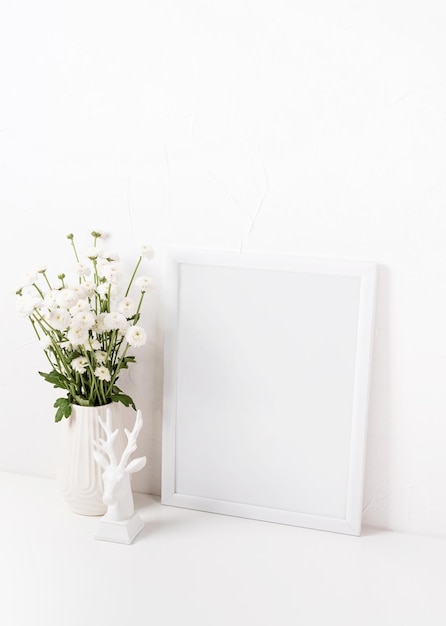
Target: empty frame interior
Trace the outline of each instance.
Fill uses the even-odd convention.
[[[185,250],[169,250],[167,259],[166,296],[165,381],[163,428],[162,503],[170,505],[356,535],[360,534],[367,412],[376,268],[372,263],[304,259],[281,256],[265,256]]]

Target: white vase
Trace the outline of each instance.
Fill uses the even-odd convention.
[[[63,498],[71,511],[81,515],[94,516],[106,514],[107,506],[102,502],[103,492],[102,471],[93,456],[93,441],[104,436],[98,418],[98,414],[105,420],[107,408],[112,412],[113,429],[119,428],[119,433],[114,447],[118,455],[125,447],[125,437],[117,403],[112,403],[103,406],[87,407],[72,404],[72,413],[69,418],[64,418],[56,426],[59,430],[59,445],[56,477]]]

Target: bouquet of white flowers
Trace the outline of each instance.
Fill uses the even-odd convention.
[[[77,266],[77,278],[75,282],[67,282],[64,272],[57,275],[58,284],[54,287],[48,276],[46,267],[41,267],[26,276],[23,286],[16,291],[19,311],[22,315],[29,318],[51,367],[50,373],[38,372],[42,377],[56,388],[65,389],[66,396],[55,400],[56,422],[71,415],[71,405],[98,406],[117,401],[137,409],[132,399],[122,392],[117,383],[120,372],[136,360],[129,352],[130,348],[143,346],[146,341],[146,331],[138,325],[143,298],[153,282],[148,276],[135,277],[143,258],[153,258],[151,247],[143,246],[125,292],[118,292],[119,256],[104,251],[97,243],[105,234],[93,230],[93,245],[84,262],[78,255],[73,234],[66,235],[73,249]],[[140,292],[136,301],[129,295],[132,286]]]

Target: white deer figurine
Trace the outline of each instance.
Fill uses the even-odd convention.
[[[130,475],[142,469],[146,463],[146,457],[138,457],[129,462],[130,455],[137,449],[136,441],[143,424],[141,412],[137,411],[135,424],[132,431],[124,429],[127,439],[127,444],[118,463],[114,447],[116,439],[119,433],[118,429],[112,430],[112,420],[111,411],[107,409],[105,422],[98,414],[98,419],[105,434],[106,438],[93,441],[93,453],[95,460],[103,470],[102,476],[104,489],[103,496],[103,501],[107,506],[107,512],[103,517],[96,538],[130,544],[143,527],[143,523],[135,513],[133,495],[131,485]]]

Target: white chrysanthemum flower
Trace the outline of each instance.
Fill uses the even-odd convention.
[[[101,313],[97,315],[96,314],[96,318],[95,323],[92,329],[95,333],[101,334],[107,331],[107,328],[105,324],[105,319],[108,314],[106,313]]]
[[[81,277],[86,277],[90,275],[91,274],[91,270],[90,266],[84,263],[79,263],[77,266],[76,270],[77,274]]]
[[[67,335],[67,339],[73,347],[85,344],[88,340],[88,329],[84,328],[80,326],[74,326],[69,329]]]
[[[114,262],[106,262],[106,263],[98,265],[98,275],[103,278],[109,283],[116,284],[117,280],[119,276],[119,265]]]
[[[97,367],[94,371],[94,375],[100,380],[109,382],[111,380],[111,376],[110,372],[107,367],[106,367],[102,365]]]
[[[69,312],[65,309],[57,308],[50,313],[48,320],[52,327],[58,330],[63,331],[67,329],[71,324],[72,318]]]
[[[96,290],[96,286],[94,282],[92,281],[84,281],[82,285],[85,290],[85,297],[90,297],[94,294]]]
[[[95,260],[102,256],[102,249],[98,247],[93,247],[88,251],[87,255],[87,258],[91,260]]]
[[[46,320],[49,320],[49,318],[51,314],[51,310],[44,306],[43,300],[41,306],[38,307],[39,314]]]
[[[100,349],[101,347],[101,346],[100,342],[96,339],[89,339],[89,346],[91,350],[96,351]]]
[[[140,292],[145,292],[149,290],[152,286],[153,285],[153,281],[150,277],[146,276],[141,276],[135,280],[135,285],[142,291]]]
[[[80,357],[75,358],[71,361],[71,365],[72,369],[81,374],[84,374],[88,366],[88,360],[87,358],[83,356],[78,356]]]
[[[141,248],[140,252],[140,256],[143,257],[147,258],[149,260],[153,259],[154,255],[154,251],[152,247],[145,245],[144,244]]]
[[[83,312],[90,311],[90,304],[87,298],[83,299],[79,299],[70,309],[70,312],[73,316],[79,312]]]
[[[65,288],[57,291],[57,303],[60,307],[68,309],[76,304],[78,297],[76,293],[71,289]]]
[[[116,311],[117,312],[110,312],[105,315],[104,324],[107,330],[112,330],[116,329],[122,331],[128,329],[128,322],[124,315]]]
[[[32,315],[34,311],[38,309],[42,306],[43,302],[40,297],[28,295],[24,295],[19,297],[17,303],[17,309],[20,315],[24,316],[28,316]]]
[[[96,350],[94,354],[97,362],[100,364],[106,363],[105,362],[107,358],[107,354],[105,351],[101,350]]]
[[[131,317],[134,313],[136,308],[134,302],[131,298],[127,297],[126,297],[119,302],[118,307],[118,311],[123,314],[127,318]]]
[[[72,322],[73,326],[79,326],[86,329],[91,329],[95,323],[95,318],[96,318],[95,314],[88,310],[80,311],[73,316],[73,320]]]
[[[126,340],[131,346],[136,347],[140,347],[144,345],[146,341],[146,332],[142,327],[138,326],[131,326],[127,331],[125,336]]]
[[[119,338],[125,338],[126,333],[128,329],[130,326],[130,322],[128,322],[127,326],[128,327],[119,329],[116,331]]]
[[[39,270],[37,269],[35,270],[26,272],[21,283],[25,286],[29,286],[35,283],[39,278]]]
[[[86,357],[81,356],[76,358],[71,361],[71,367],[77,372],[81,374],[85,373],[86,370],[88,365],[88,361]]]
[[[55,308],[58,306],[58,291],[56,290],[50,290],[44,297],[44,305],[50,309]]]
[[[84,285],[80,285],[76,285],[69,288],[73,291],[73,292],[77,294],[77,296],[80,300],[84,300],[87,296],[87,292]]]
[[[98,285],[96,289],[97,292],[100,297],[103,298],[107,296],[109,292],[110,287],[111,287],[110,283],[104,282]]]

